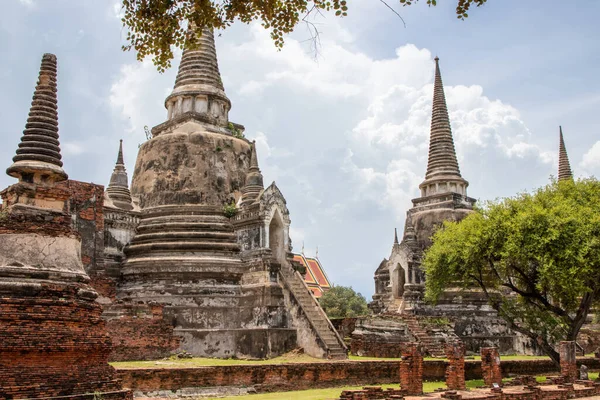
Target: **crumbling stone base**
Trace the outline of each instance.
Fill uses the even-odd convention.
[[[446,369],[446,384],[449,390],[463,390],[466,388],[465,381],[465,359],[464,361],[465,348],[464,343],[459,341],[457,342],[453,342],[446,344],[445,349],[446,356],[448,359],[448,365]]]
[[[419,344],[411,342],[406,345],[402,352],[400,367],[400,380],[401,388],[409,395],[418,395],[423,393],[423,388],[422,379],[423,373],[423,359]]]
[[[565,382],[574,382],[578,377],[578,371],[576,363],[576,345],[575,341],[561,341],[559,349],[560,357],[560,361],[561,375],[564,379]]]
[[[500,362],[500,358],[499,353],[497,348],[493,347],[489,347],[487,348],[481,348],[481,367],[483,378],[485,385],[489,387],[493,387],[494,383],[501,386],[502,380],[502,376]]]

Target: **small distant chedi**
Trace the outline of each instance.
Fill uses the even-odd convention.
[[[130,188],[121,142],[107,189],[100,185],[70,180],[61,168],[57,126],[56,85],[53,105],[36,105],[41,95],[36,91],[32,113],[9,174],[18,178],[20,182],[3,191],[3,218],[0,222],[0,270],[12,283],[5,285],[9,304],[25,294],[39,302],[43,299],[14,279],[59,279],[68,283],[75,302],[89,308],[75,324],[81,324],[93,317],[100,321],[97,340],[85,342],[103,357],[87,359],[85,363],[103,362],[107,369],[96,381],[112,378],[106,361],[156,359],[184,351],[195,356],[226,358],[271,358],[300,347],[311,356],[334,359],[347,359],[347,348],[316,300],[330,284],[316,259],[295,259],[289,237],[290,215],[285,199],[275,182],[265,187],[255,144],[244,138],[244,126],[228,120],[231,103],[224,90],[219,71],[213,33],[204,29],[196,47],[184,49],[173,91],[165,98],[166,121],[151,129],[151,137],[140,146]],[[303,262],[307,262],[315,283],[305,281]],[[12,350],[0,343],[3,364]],[[86,368],[72,372],[73,363],[65,363],[71,375],[86,374]],[[13,341],[19,341],[19,332],[2,330]],[[42,138],[41,129],[56,129]],[[61,339],[47,344],[59,348]],[[11,327],[14,322],[3,319],[1,323]],[[27,242],[33,251],[21,250]],[[40,82],[46,82],[46,75],[40,75]],[[73,381],[86,381],[77,375]],[[96,331],[89,329],[85,335],[91,335]]]

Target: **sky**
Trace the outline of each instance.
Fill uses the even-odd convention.
[[[596,74],[600,59],[600,28],[595,19],[600,13],[600,1],[578,0],[576,6],[557,0],[490,0],[482,7],[471,10],[466,21],[457,20],[454,11],[456,0],[440,1],[437,7],[429,8],[424,0],[408,8],[393,0],[389,2],[406,21],[406,25],[380,2],[369,0],[350,0],[346,19],[327,14],[314,20],[320,32],[321,45],[315,55],[306,26],[300,25],[278,52],[265,30],[258,25],[236,24],[216,37],[219,64],[226,92],[232,103],[230,120],[246,126],[246,137],[257,141],[258,155],[266,186],[274,180],[286,198],[292,221],[290,232],[294,251],[318,256],[333,284],[351,286],[370,300],[374,290],[373,273],[383,258],[390,255],[395,227],[402,233],[405,217],[426,170],[435,56],[439,57],[461,173],[470,183],[468,195],[482,201],[510,196],[545,185],[557,173],[558,127],[562,125],[571,165],[576,177],[600,176],[600,80]],[[178,58],[166,73],[160,75],[150,61],[138,62],[134,53],[120,50],[127,36],[119,18],[120,4],[117,0],[15,0],[5,3],[0,18],[0,136],[0,161],[8,168],[24,128],[43,52],[57,54],[60,138],[65,170],[71,179],[107,185],[116,159],[119,139],[124,139],[124,156],[130,180],[139,144],[145,141],[144,126],[153,127],[167,119],[163,101],[173,88]],[[0,188],[13,184],[15,179],[1,174]]]

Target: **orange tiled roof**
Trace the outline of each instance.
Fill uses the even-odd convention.
[[[306,257],[301,254],[294,254],[293,260],[306,267],[306,273],[304,278],[307,285],[315,297],[319,298],[326,291],[331,287],[329,280],[318,259]]]
[[[308,266],[320,287],[326,288],[330,288],[330,284],[323,270],[321,265],[316,258],[307,258]]]

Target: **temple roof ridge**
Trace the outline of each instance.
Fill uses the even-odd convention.
[[[57,87],[57,58],[54,54],[46,53],[42,58],[38,79],[25,128],[11,166],[5,171],[11,176],[21,179],[30,175],[32,180],[34,175],[39,174],[50,176],[52,181],[65,181],[68,177],[62,166],[59,138]]]
[[[563,134],[561,125],[559,127],[559,151],[558,180],[573,179],[572,171],[570,165],[566,148],[564,141]]]

